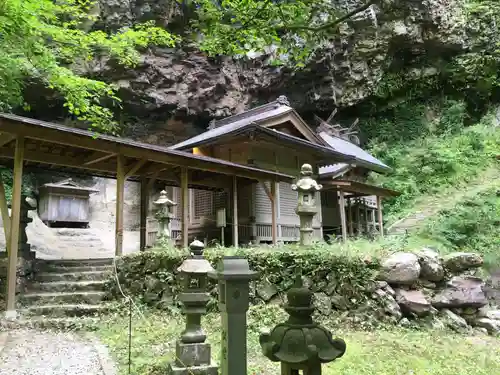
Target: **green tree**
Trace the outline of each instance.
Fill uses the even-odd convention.
[[[27,82],[32,81],[40,82],[61,95],[69,112],[81,120],[86,121],[102,131],[112,132],[114,128],[113,113],[109,108],[102,105],[103,98],[111,99],[118,105],[120,101],[116,94],[116,89],[111,85],[95,79],[87,78],[76,73],[85,63],[98,58],[110,57],[127,66],[133,66],[139,59],[138,48],[143,48],[149,45],[173,45],[177,39],[168,32],[150,23],[138,25],[132,28],[125,28],[113,34],[107,34],[102,31],[87,31],[88,24],[97,18],[92,14],[94,1],[89,0],[0,0],[0,110],[5,111],[24,105],[23,90]]]
[[[338,3],[331,1],[305,0],[298,1],[283,0],[188,0],[196,11],[196,16],[191,23],[196,32],[201,32],[200,45],[201,49],[211,54],[239,55],[250,51],[259,52],[269,48],[274,48],[275,63],[280,64],[285,63],[298,67],[303,66],[314,50],[329,40],[336,31],[339,25],[358,14],[367,10],[374,4],[382,1],[368,0],[352,10],[342,10]]]

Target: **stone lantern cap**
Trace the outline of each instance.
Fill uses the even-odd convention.
[[[288,302],[285,309],[290,316],[287,322],[278,325],[270,332],[262,333],[259,339],[263,354],[272,361],[286,363],[292,365],[314,365],[331,362],[343,356],[346,350],[346,345],[343,339],[333,339],[331,332],[313,321],[311,316],[314,310],[312,303],[313,293],[302,285],[302,277],[298,276],[295,286],[287,292]]]
[[[209,277],[213,279],[222,280],[231,280],[246,281],[256,279],[258,276],[258,272],[251,270],[247,259],[243,257],[239,256],[225,256],[218,264],[217,270],[213,272],[209,273]]]
[[[210,264],[206,259],[198,258],[187,258],[177,269],[178,272],[189,274],[206,274],[214,271],[213,267]]]
[[[297,182],[297,183],[292,185],[292,189],[301,191],[305,192],[318,191],[322,189],[322,185],[317,183],[311,176],[313,175],[313,170],[311,164],[303,164],[300,172],[301,178]]]
[[[176,206],[177,204],[168,198],[167,193],[165,190],[161,190],[159,198],[156,201],[152,202],[156,205],[166,205],[170,207],[171,206]]]

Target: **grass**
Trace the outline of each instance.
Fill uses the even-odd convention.
[[[343,338],[347,344],[347,352],[343,357],[333,363],[324,365],[324,374],[331,375],[489,375],[500,373],[500,339],[484,336],[465,337],[444,331],[414,331],[395,328],[391,330],[381,330],[370,332],[343,329],[334,331],[336,336]],[[184,321],[181,316],[173,317],[163,313],[144,310],[143,314],[133,313],[132,357],[131,375],[157,375],[166,373],[166,368],[173,357],[175,350],[175,342],[184,327]],[[260,330],[265,327],[271,327],[286,318],[284,312],[276,306],[257,306],[251,308],[248,315],[248,374],[279,375],[279,365],[271,362],[261,354],[258,339]],[[127,374],[128,366],[128,316],[110,316],[103,319],[97,332],[102,341],[109,346],[119,365],[120,374]],[[209,315],[203,321],[212,349],[212,357],[217,363],[220,346],[220,317],[216,315]]]

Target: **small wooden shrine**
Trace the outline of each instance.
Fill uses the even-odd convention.
[[[58,226],[87,227],[89,222],[89,202],[90,194],[98,192],[99,190],[82,186],[78,184],[70,178],[56,183],[49,183],[45,184],[39,188],[39,214],[40,218],[46,225],[51,226],[57,225]]]

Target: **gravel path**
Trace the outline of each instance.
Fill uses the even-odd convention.
[[[73,333],[60,333],[30,330],[16,330],[10,331],[6,347],[0,354],[0,375],[105,375],[101,367],[98,353],[92,343]]]

